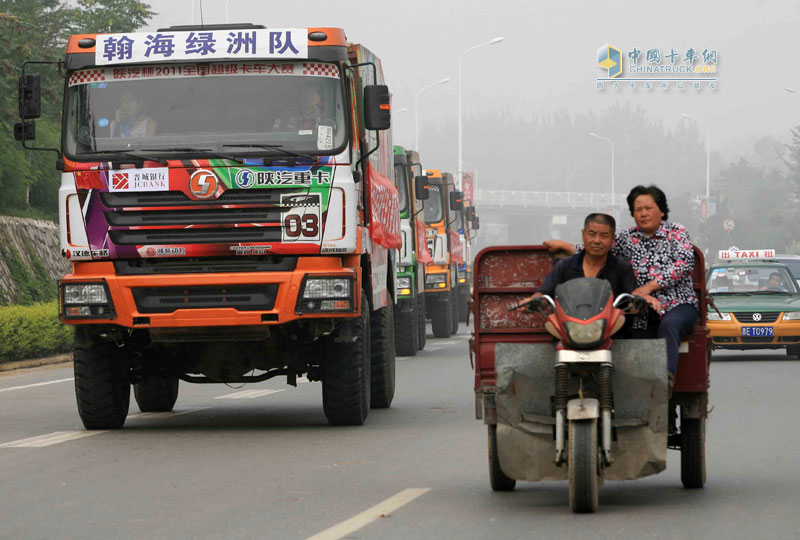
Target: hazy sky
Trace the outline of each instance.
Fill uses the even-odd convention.
[[[457,73],[459,55],[467,48],[501,35],[505,42],[468,53],[463,62],[464,113],[504,109],[525,117],[557,110],[588,111],[616,101],[632,101],[669,126],[681,121],[681,112],[696,116],[711,125],[712,147],[737,145],[763,134],[784,135],[800,118],[800,95],[786,92],[784,87],[800,88],[800,77],[795,56],[799,43],[800,3],[796,0],[765,0],[750,2],[672,0],[659,2],[625,1],[563,1],[407,0],[394,2],[345,0],[277,2],[246,0],[203,0],[204,22],[225,22],[227,4],[231,22],[252,22],[274,27],[335,26],[344,28],[350,41],[362,43],[382,58],[387,81],[394,96],[393,109],[410,108],[395,117],[395,142],[410,144],[413,138],[413,94],[424,85],[451,76],[453,81],[420,94],[420,124],[456,117]],[[596,64],[597,49],[608,42],[625,52],[633,48],[670,50],[717,49],[719,86],[715,91],[622,89],[600,91],[595,88],[595,77],[604,76]],[[151,1],[156,15],[148,29],[191,22],[193,4],[196,23],[200,21],[199,0]]]

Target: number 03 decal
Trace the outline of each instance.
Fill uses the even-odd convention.
[[[281,198],[281,205],[286,208],[281,214],[282,242],[319,242],[321,238],[320,198],[319,194],[283,194]]]

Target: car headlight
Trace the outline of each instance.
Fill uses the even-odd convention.
[[[307,299],[336,298],[351,298],[350,288],[351,280],[347,278],[308,278],[306,281],[302,298]]]
[[[411,287],[411,277],[398,277],[397,280],[398,288],[403,289],[410,289]]]
[[[63,301],[65,305],[86,304],[104,304],[108,303],[105,287],[103,284],[77,284],[73,285],[65,285],[63,288]]]
[[[712,321],[730,321],[731,317],[730,313],[726,312],[720,312],[719,315],[716,311],[710,310],[707,314],[707,320]]]
[[[567,334],[570,342],[575,345],[593,345],[601,340],[605,326],[605,321],[601,319],[588,324],[581,324],[569,321],[565,323]]]
[[[800,320],[800,311],[796,311],[798,312],[788,312],[784,313],[783,318],[783,320]]]

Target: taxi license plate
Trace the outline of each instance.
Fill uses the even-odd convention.
[[[774,327],[754,326],[746,326],[741,328],[741,337],[770,337],[774,336]]]

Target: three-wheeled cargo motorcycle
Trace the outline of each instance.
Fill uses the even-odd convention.
[[[681,480],[685,488],[702,488],[705,483],[705,425],[708,401],[710,347],[706,327],[706,304],[703,254],[695,247],[693,282],[700,304],[698,324],[681,345],[680,359],[673,389],[669,390],[666,345],[661,339],[613,339],[626,317],[644,309],[643,299],[627,295],[613,296],[607,281],[586,277],[560,284],[554,297],[530,298],[555,264],[546,246],[496,246],[483,249],[475,258],[472,309],[475,330],[469,346],[475,369],[476,417],[487,425],[490,481],[493,491],[512,491],[517,481],[568,480],[570,505],[574,512],[592,512],[598,510],[598,491],[604,480],[629,480],[659,473],[665,469],[667,448],[681,450]]]

